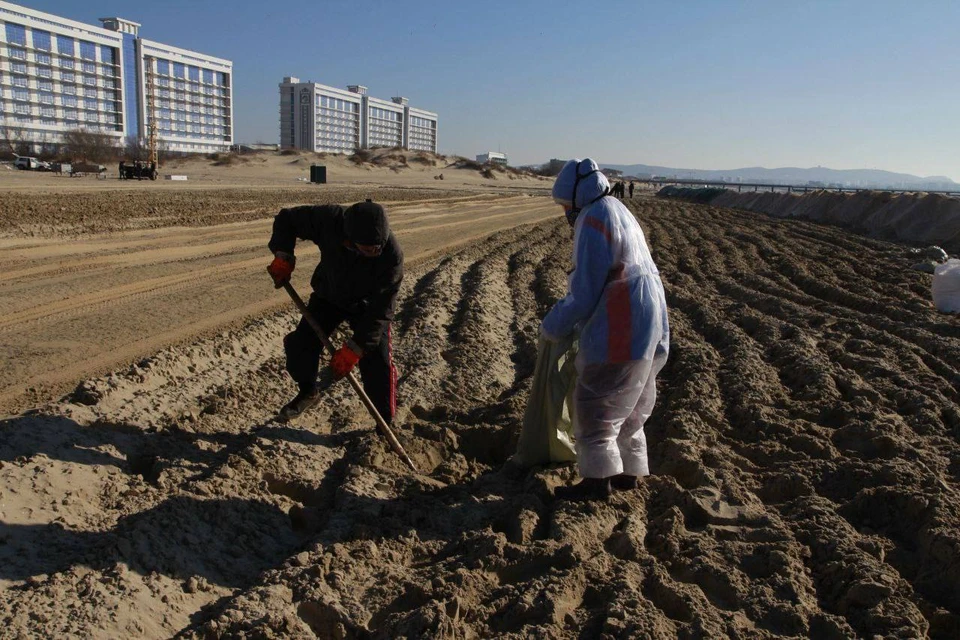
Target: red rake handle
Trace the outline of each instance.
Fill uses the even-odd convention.
[[[391,448],[415,473],[419,473],[416,467],[405,451],[387,423],[380,414],[360,384],[352,371],[346,376],[370,414],[375,420],[380,433],[387,441]],[[331,355],[335,352],[335,348],[299,295],[288,281],[282,285],[308,323],[319,337],[323,345]]]

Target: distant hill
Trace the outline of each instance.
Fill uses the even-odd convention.
[[[607,168],[622,171],[624,175],[640,177],[656,176],[717,181],[770,183],[803,185],[811,183],[857,187],[950,189],[960,187],[957,183],[945,176],[922,177],[909,174],[870,169],[860,169],[840,170],[823,167],[804,168],[792,167],[776,168],[752,167],[724,170],[705,170],[676,168],[639,164],[628,165],[600,164],[601,168]]]

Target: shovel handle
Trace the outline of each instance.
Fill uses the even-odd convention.
[[[353,372],[349,372],[346,377],[360,398],[362,402],[376,422],[379,432],[387,441],[391,448],[415,473],[419,473],[416,467],[403,448],[388,425],[374,405],[360,384]],[[332,356],[335,351],[334,346],[293,286],[288,281],[282,285],[308,323],[312,327],[324,346]]]

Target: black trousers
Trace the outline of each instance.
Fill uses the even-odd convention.
[[[396,370],[392,362],[392,347],[389,323],[377,347],[365,353],[358,363],[363,388],[385,421],[390,425],[396,410]],[[297,328],[284,338],[287,371],[302,390],[311,389],[316,383],[323,344],[305,318],[301,318]],[[314,294],[306,305],[328,337],[344,320],[353,328],[353,322],[358,318]]]

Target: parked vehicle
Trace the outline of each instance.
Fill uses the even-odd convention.
[[[145,179],[156,180],[158,176],[158,172],[155,164],[151,162],[137,160],[132,162],[122,161],[119,165],[119,179],[135,179],[140,180]]]
[[[99,177],[105,177],[106,173],[106,167],[102,165],[89,163],[73,163],[71,167],[71,171],[70,173],[71,177],[88,174],[95,174]]]
[[[16,159],[14,164],[17,169],[26,170],[39,170],[43,163],[38,159],[34,157],[22,156],[18,156]]]

